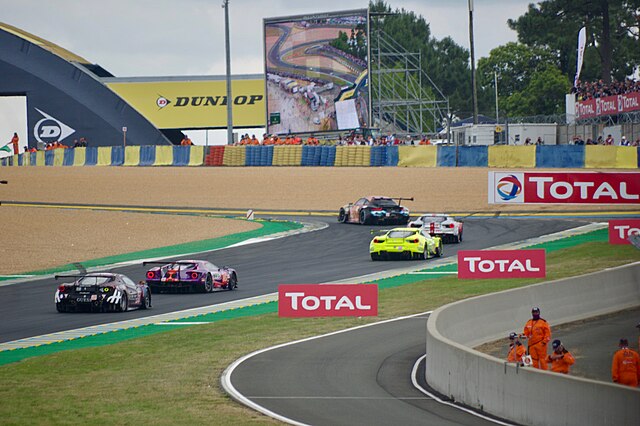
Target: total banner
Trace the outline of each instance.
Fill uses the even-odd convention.
[[[640,204],[640,173],[635,172],[489,172],[488,181],[488,204]]]
[[[532,249],[528,250],[464,250],[458,252],[458,279],[517,278],[542,278],[546,276],[546,255],[544,249]]]
[[[609,96],[581,101],[575,103],[576,119],[584,119],[610,115],[615,115],[640,110],[640,92],[631,92],[631,93]]]
[[[279,317],[326,317],[333,316],[337,317],[354,316],[378,316],[378,286],[373,284],[288,284],[278,286],[278,309]]]
[[[630,237],[633,235],[640,235],[640,219],[621,219],[619,220],[611,220],[608,222],[609,238],[609,244],[631,244]]]

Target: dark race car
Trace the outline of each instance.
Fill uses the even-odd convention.
[[[146,282],[153,292],[189,292],[194,291],[203,293],[207,293],[211,292],[215,289],[220,289],[233,290],[237,288],[237,274],[235,270],[226,266],[219,267],[207,261],[201,260],[182,260],[178,261],[143,262],[143,265],[155,264],[159,265],[148,270],[146,274]]]
[[[341,208],[338,215],[338,221],[343,223],[376,224],[394,224],[405,225],[409,220],[409,210],[400,204],[403,199],[413,201],[413,198],[395,198],[399,201],[396,203],[393,198],[382,196],[368,196],[360,199],[354,203],[350,203]]]
[[[124,312],[132,308],[147,309],[151,307],[151,293],[149,288],[144,282],[136,283],[128,277],[122,274],[110,273],[91,273],[80,275],[73,275],[55,276],[56,280],[62,278],[69,278],[76,279],[72,282],[59,285],[55,294],[56,308],[58,312],[76,312],[80,311],[101,312]]]

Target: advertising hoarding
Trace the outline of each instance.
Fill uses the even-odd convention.
[[[319,317],[336,316],[340,317],[349,316],[377,316],[378,308],[378,286],[373,284],[293,284],[291,285],[278,285],[278,312],[280,317]]]
[[[546,276],[546,258],[544,249],[532,249],[528,250],[464,250],[458,252],[458,279],[464,279],[507,278],[542,278]]]
[[[276,134],[320,132],[369,127],[370,116],[369,69],[369,42],[368,9],[360,10],[264,19],[265,53],[265,70],[267,102],[266,117],[280,116],[280,123],[268,118],[268,133]]]
[[[640,173],[636,172],[489,172],[488,183],[488,204],[640,204]]]
[[[217,129],[227,128],[226,80],[168,81],[130,82],[110,82],[106,85],[160,129]],[[232,80],[233,112],[234,128],[265,127],[265,110],[264,81],[260,78]]]
[[[634,235],[640,235],[640,219],[621,219],[619,220],[610,220],[608,223],[609,244],[631,244],[630,237]]]

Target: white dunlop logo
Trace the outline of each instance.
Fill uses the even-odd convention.
[[[76,130],[61,122],[61,121],[42,111],[37,108],[34,108],[44,117],[36,123],[33,129],[35,139],[41,143],[48,143],[56,141],[60,142],[75,132]]]

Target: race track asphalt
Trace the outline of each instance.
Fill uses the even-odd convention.
[[[159,294],[153,296],[153,309],[146,311],[130,311],[123,313],[89,313],[63,314],[57,313],[53,299],[58,282],[50,278],[33,280],[0,287],[0,309],[3,313],[3,319],[0,323],[0,343],[56,332],[204,306],[276,292],[278,284],[303,284],[329,282],[412,265],[412,261],[394,262],[371,262],[367,248],[371,238],[370,227],[355,225],[337,224],[333,218],[315,218],[312,220],[328,222],[330,226],[323,230],[264,242],[205,253],[190,257],[205,259],[215,264],[232,266],[238,271],[239,285],[237,292],[224,291],[207,294]],[[445,257],[456,255],[458,249],[480,249],[556,232],[586,224],[586,220],[558,219],[514,219],[502,218],[480,219],[469,218],[465,221],[464,240],[460,245],[450,244],[445,246]],[[145,278],[146,268],[140,264],[108,269],[114,272],[124,273],[135,281]]]
[[[299,423],[314,425],[370,425],[489,425],[489,421],[437,402],[414,387],[411,380],[411,372],[415,361],[425,354],[427,314],[360,328],[270,350],[256,355],[239,364],[230,376],[231,384],[245,397],[266,409]],[[423,367],[416,375],[424,378]]]

